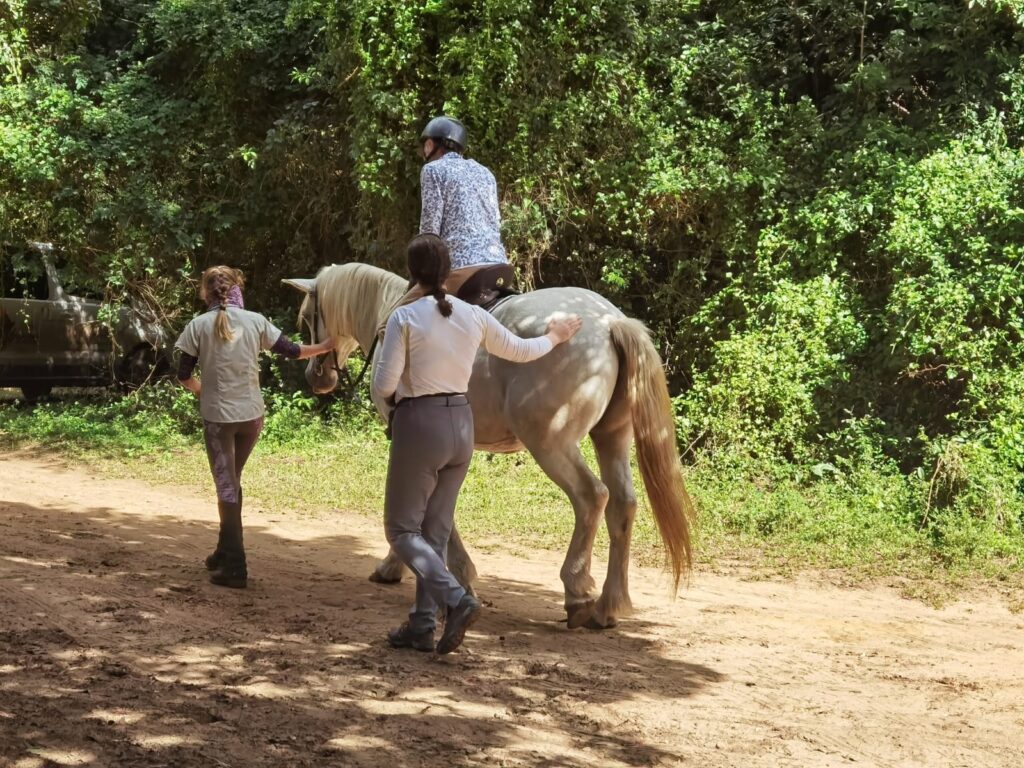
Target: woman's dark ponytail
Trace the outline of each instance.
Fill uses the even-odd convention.
[[[444,285],[451,271],[449,251],[445,241],[435,234],[420,234],[412,240],[408,247],[408,264],[411,277],[414,282],[426,288],[428,293],[437,300],[438,310],[445,318],[450,317],[453,311],[453,306],[446,296]]]
[[[443,287],[438,287],[433,291],[433,295],[437,301],[439,312],[446,318],[451,316],[453,309],[451,302],[446,298],[446,294]]]

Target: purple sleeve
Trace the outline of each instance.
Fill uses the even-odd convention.
[[[275,343],[271,346],[270,351],[274,353],[290,359],[297,359],[300,354],[300,346],[291,340],[282,332]]]
[[[193,372],[197,362],[197,357],[186,352],[182,351],[179,358],[179,365],[177,375],[178,381],[185,381],[192,378]]]

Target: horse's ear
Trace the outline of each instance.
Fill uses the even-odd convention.
[[[292,278],[290,279],[283,279],[282,283],[288,285],[305,294],[311,294],[315,289],[315,279],[299,278]]]

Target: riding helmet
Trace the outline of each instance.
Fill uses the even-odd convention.
[[[445,116],[439,116],[430,120],[422,132],[420,139],[421,143],[432,138],[447,149],[462,152],[466,149],[468,136],[465,128],[461,122],[456,119]]]

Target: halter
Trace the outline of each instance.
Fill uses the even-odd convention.
[[[344,379],[348,399],[354,400],[357,392],[370,365],[377,345],[377,339],[375,335],[365,359],[362,369],[353,383],[347,368],[341,368],[338,363],[336,350],[332,350],[329,354],[333,361],[331,366],[338,376],[339,380]],[[321,320],[319,308],[318,293],[315,288],[309,292],[313,300],[313,321],[311,325],[311,338],[314,346],[318,343],[317,329]],[[323,371],[323,361],[319,355],[314,360],[314,368],[316,376],[321,376]]]

